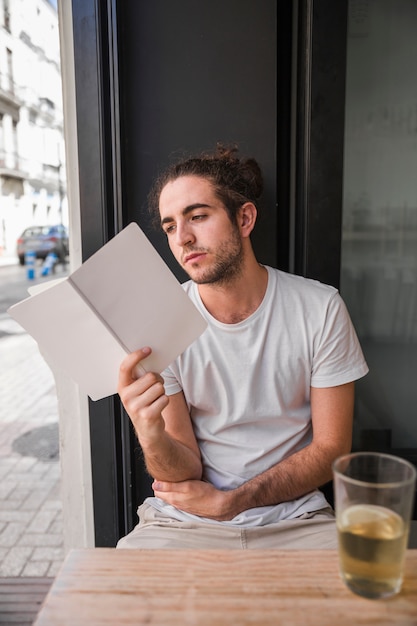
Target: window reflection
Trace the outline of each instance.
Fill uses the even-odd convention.
[[[370,367],[370,374],[357,384],[354,444],[356,448],[380,448],[403,451],[409,456],[417,455],[417,149],[417,2],[413,0],[350,0],[347,61],[342,262],[341,291],[349,309]]]

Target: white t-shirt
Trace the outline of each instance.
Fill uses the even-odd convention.
[[[196,284],[189,280],[183,287],[209,323],[205,331],[163,374],[167,395],[183,391],[188,405],[195,433],[201,452],[205,479],[219,489],[229,490],[239,486],[307,445],[311,440],[310,387],[331,387],[353,381],[365,375],[368,369],[346,308],[337,290],[327,285],[267,267],[268,283],[264,298],[257,310],[244,321],[234,324],[224,324],[212,317],[202,303]],[[293,501],[247,510],[228,522],[213,523],[254,526],[291,518],[326,507],[327,503],[322,493],[317,490]],[[179,520],[202,519],[181,511],[155,498],[149,498],[147,502]]]

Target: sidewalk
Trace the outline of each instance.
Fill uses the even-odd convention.
[[[4,253],[0,254],[0,266],[8,265],[12,265],[17,263],[17,259],[16,255],[6,254],[7,253]]]
[[[0,345],[1,357],[0,380],[0,577],[55,576],[64,557],[62,526],[62,511],[60,495],[60,470],[58,444],[58,410],[53,375],[38,351],[36,342],[13,320],[5,313],[0,318]]]

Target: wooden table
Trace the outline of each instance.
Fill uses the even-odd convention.
[[[148,624],[157,625],[231,625],[235,626],[294,625],[334,626],[368,624],[379,625],[417,625],[417,550],[409,550],[407,554],[405,583],[400,594],[387,600],[369,600],[356,596],[347,589],[339,578],[337,552],[328,550],[313,551],[251,550],[210,551],[196,550],[121,550],[101,548],[71,551],[51,588],[36,621],[36,626],[84,626],[103,625],[116,626]]]

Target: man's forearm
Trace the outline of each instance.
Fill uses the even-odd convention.
[[[202,476],[202,465],[200,459],[195,452],[180,442],[174,439],[167,432],[162,432],[157,441],[152,442],[139,440],[144,455],[146,467],[150,475],[157,480],[176,482],[187,480],[199,480]]]
[[[330,480],[332,476],[331,465],[337,453],[333,451],[310,445],[284,460],[268,470],[248,481],[241,486],[231,491],[225,493],[226,517],[230,519],[242,511],[256,507],[274,505],[298,498]]]

